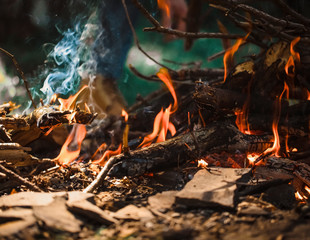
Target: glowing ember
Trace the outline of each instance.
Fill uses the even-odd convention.
[[[100,164],[98,165],[104,166],[107,160],[108,161],[112,156],[120,154],[122,149],[122,145],[121,143],[117,149],[113,151],[114,150],[107,150],[99,160],[96,160],[92,163],[96,164]]]
[[[297,191],[296,193],[295,191],[295,198],[300,201],[303,201],[308,199],[309,198],[305,196]]]
[[[174,88],[172,84],[172,81],[167,69],[163,68],[161,68],[157,74],[158,77],[165,83],[171,94],[174,100],[174,103],[172,108],[171,113],[173,113],[177,110],[178,106],[178,104],[176,94]]]
[[[228,64],[233,61],[234,60],[232,60],[235,53],[236,53],[240,46],[247,38],[250,34],[250,31],[245,37],[238,39],[232,47],[226,51],[224,57],[223,56],[224,70],[224,81],[222,82],[225,82],[227,77],[228,69]]]
[[[126,123],[128,120],[128,114],[123,108],[122,111],[121,116],[124,117]]]
[[[170,14],[171,16],[170,11],[169,4],[169,0],[157,0],[158,6],[159,8],[163,10],[166,15],[170,18]]]
[[[290,151],[293,152],[298,152],[298,149],[296,148],[294,148]]]
[[[63,145],[59,155],[53,160],[57,161],[61,165],[67,165],[69,164],[76,159],[77,159],[80,153],[82,141],[83,141],[86,135],[86,129],[85,125],[75,124],[77,125],[74,125],[72,130],[67,139]],[[77,150],[71,151],[68,150],[68,146],[74,142],[77,146]]]
[[[198,163],[197,167],[203,168],[207,168],[208,167],[208,163],[206,162],[202,159],[201,159],[197,161],[199,162]]]
[[[303,200],[303,198],[299,192],[297,192],[299,191],[295,192],[295,198],[298,200]]]
[[[304,189],[309,193],[307,194],[310,194],[310,188],[307,186],[306,185]]]
[[[260,155],[255,153],[250,153],[252,154],[248,154],[247,156],[248,162],[249,160],[249,165],[254,165],[254,164],[256,160]]]

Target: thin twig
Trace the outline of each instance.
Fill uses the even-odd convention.
[[[186,32],[178,30],[166,28],[161,26],[159,27],[147,27],[143,29],[143,30],[147,32],[151,32],[154,31],[172,35],[174,35],[181,38],[190,38],[195,39],[204,38],[208,38],[227,39],[237,39],[245,37],[239,34],[230,34],[218,33],[198,32]]]
[[[120,162],[122,158],[117,158],[114,156],[110,158],[102,169],[92,183],[82,191],[85,193],[91,193],[95,191],[101,184],[102,186],[102,184],[105,179],[105,178],[110,170],[116,163]]]
[[[25,77],[24,73],[21,69],[21,68],[13,54],[12,54],[5,50],[1,48],[0,47],[0,51],[1,51],[7,55],[7,56],[11,58],[12,61],[16,68],[16,69],[20,75],[24,83],[24,85],[27,91],[29,98],[31,101],[34,108],[36,108],[36,105],[29,89],[29,84],[26,78]]]
[[[295,18],[297,20],[306,25],[310,26],[310,19],[309,19],[295,11],[295,10],[289,7],[284,1],[280,0],[274,0],[283,10],[284,11],[288,14]]]
[[[148,76],[144,75],[141,73],[134,67],[130,64],[129,67],[130,70],[137,76],[143,79],[150,81],[158,82],[162,82],[158,77],[154,75]],[[182,80],[172,79],[171,81],[178,84],[183,84],[192,85],[194,84],[193,81],[190,80],[186,81]],[[174,71],[173,71],[176,75],[178,73]]]
[[[169,70],[170,71],[175,71],[160,63],[152,57],[145,51],[144,50],[141,46],[138,38],[134,28],[130,17],[129,14],[127,6],[125,2],[125,0],[122,0],[122,2],[126,15],[127,19],[133,35],[135,44],[140,51],[147,57],[155,63],[162,67],[163,67]]]
[[[207,38],[234,39],[238,39],[243,37],[242,35],[236,34],[232,34],[214,33],[194,32],[186,32],[168,28],[161,26],[159,22],[148,12],[138,0],[132,0],[133,2],[140,10],[144,15],[151,23],[154,27],[150,27],[144,28],[144,31],[154,31],[163,33],[177,36],[181,38],[191,38],[195,39],[202,38]]]
[[[209,59],[206,60],[211,61],[212,61],[217,58],[220,57],[226,53],[226,52],[231,50],[233,48],[231,47],[227,49],[225,49],[223,50],[217,53],[216,53],[213,55],[207,58]],[[241,44],[239,48],[239,49],[243,46],[247,44],[249,42],[245,42]]]
[[[17,181],[18,182],[22,185],[24,185],[30,190],[37,192],[44,192],[40,188],[27,180],[18,175],[12,171],[8,169],[2,165],[0,163],[0,171],[4,172],[7,176],[13,180]]]

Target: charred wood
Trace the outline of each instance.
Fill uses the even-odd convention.
[[[109,174],[112,176],[135,176],[169,167],[176,167],[186,161],[197,159],[208,153],[225,151],[232,152],[237,150],[246,152],[257,137],[250,136],[240,133],[236,127],[226,122],[224,123],[218,122],[201,129],[187,133],[160,143],[153,144],[147,147],[133,151],[126,155],[119,155],[114,158],[119,162],[111,169]]]
[[[13,141],[19,143],[24,146],[39,138],[43,134],[52,128],[59,126],[63,124],[70,124],[74,123],[87,124],[91,123],[98,114],[89,113],[78,109],[74,110],[60,111],[52,106],[44,106],[34,110],[30,115],[24,117],[12,118],[7,119],[7,118],[0,118],[0,125],[1,123],[1,119],[6,127],[13,130],[11,133]],[[74,116],[74,119],[70,120],[70,116]]]

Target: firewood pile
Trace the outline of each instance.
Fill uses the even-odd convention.
[[[222,40],[224,51],[207,58],[211,60],[223,56],[224,68],[212,69],[201,68],[199,64],[190,65],[174,70],[160,63],[160,70],[149,77],[144,75],[133,66],[129,67],[135,75],[148,81],[160,81],[164,83],[161,89],[145,97],[138,97],[136,103],[122,112],[120,116],[106,115],[102,118],[82,101],[84,95],[89,93],[89,86],[82,86],[79,92],[67,99],[55,98],[48,105],[34,106],[32,113],[22,116],[9,114],[19,106],[11,102],[0,104],[0,169],[1,213],[0,236],[9,238],[13,236],[22,238],[28,234],[49,238],[57,237],[59,233],[80,238],[98,235],[107,239],[137,237],[150,239],[160,235],[164,239],[184,238],[239,239],[282,239],[293,237],[305,238],[309,221],[310,172],[309,132],[310,128],[310,48],[310,19],[293,10],[282,0],[267,1],[284,13],[277,17],[256,7],[251,1],[229,0],[207,0],[209,8],[221,13],[239,29],[238,34],[230,34],[220,21],[218,33],[199,32],[198,20],[201,16],[201,6],[206,2],[199,0],[192,0],[189,6],[186,32],[163,27],[139,1],[133,0],[133,4],[141,11],[152,26],[143,29],[185,39],[185,49],[189,49],[196,38],[217,38]],[[237,64],[234,57],[240,48],[245,48],[250,45],[259,48],[259,54],[244,56]],[[123,0],[123,5],[133,32],[135,43],[142,52],[152,59],[141,47]]]

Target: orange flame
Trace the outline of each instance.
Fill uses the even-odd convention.
[[[107,160],[108,161],[112,156],[120,154],[122,149],[122,145],[121,143],[117,149],[113,151],[114,150],[107,150],[99,160],[96,160],[92,163],[96,164],[100,164],[98,165],[104,166]]]
[[[172,84],[172,81],[168,71],[166,68],[161,68],[157,74],[158,77],[165,83],[171,94],[174,100],[174,103],[172,109],[171,114],[175,112],[176,111],[178,107],[178,103],[176,95],[174,88]]]
[[[236,119],[236,121],[235,122],[240,132],[244,133],[249,135],[253,133],[250,130],[250,128],[248,122],[248,117],[246,109],[243,106],[243,110],[239,110],[235,111]]]
[[[50,101],[50,104],[52,104],[57,100],[58,96],[57,94],[53,94]]]
[[[163,10],[166,15],[170,18],[171,14],[170,13],[169,0],[157,0],[158,6],[159,8]]]
[[[71,96],[67,99],[58,98],[58,100],[60,103],[61,104],[59,110],[62,111],[69,110],[73,110],[74,108],[74,104],[76,101],[78,97],[84,89],[88,88],[87,84],[86,86],[85,84],[75,95]]]
[[[163,114],[161,122],[161,129],[158,135],[158,137],[156,141],[157,142],[161,142],[166,140],[167,130],[168,132],[169,121],[171,105],[169,105],[169,106],[165,111]]]
[[[157,138],[156,142],[160,142],[165,141],[168,129],[172,136],[174,136],[176,132],[175,126],[170,122],[169,121],[170,116],[171,112],[170,110],[171,108],[171,103],[167,109],[164,112],[162,108],[155,118],[153,126],[153,132],[145,137],[142,143],[137,147],[145,147],[150,145],[156,137],[158,137]]]
[[[273,122],[272,127],[274,138],[274,143],[272,147],[265,150],[264,153],[266,154],[270,153],[274,153],[276,157],[280,157],[280,139],[278,131],[278,125],[280,117],[281,111],[281,100],[285,92],[288,94],[289,89],[287,84],[285,82],[284,84],[284,88],[280,96],[281,97],[278,97],[276,101],[275,112],[275,116]]]
[[[294,50],[294,46],[300,41],[300,37],[298,37],[293,40],[292,41],[290,45],[290,51],[291,55],[288,60],[285,66],[285,70],[286,74],[290,77],[294,77],[295,75],[295,66],[294,59],[298,64],[300,61],[300,54]],[[290,67],[292,69],[290,73],[289,71]]]
[[[300,54],[294,50],[294,46],[300,41],[300,37],[297,37],[291,42],[290,49],[291,54],[298,63],[300,62]]]
[[[128,120],[128,114],[123,108],[122,111],[121,116],[124,117],[126,123]]]
[[[86,129],[85,125],[77,124],[75,125],[74,125],[72,130],[62,147],[60,154],[54,159],[61,165],[67,165],[69,164],[76,159],[77,159],[80,153],[82,141],[83,141],[86,135]],[[75,142],[78,148],[77,150],[71,151],[68,150],[68,146],[74,142]]]
[[[244,42],[248,37],[250,35],[250,31],[245,37],[238,39],[235,43],[230,49],[226,50],[225,54],[223,58],[224,70],[224,79],[223,84],[226,80],[228,71],[228,65],[233,61],[232,59],[234,55],[237,51],[239,49],[240,45],[244,43]]]
[[[308,199],[308,197],[303,194],[301,194],[301,193],[297,191],[296,193],[295,191],[295,198],[300,201],[304,201]]]
[[[92,156],[91,159],[94,159],[99,152],[105,150],[107,148],[107,144],[106,143],[102,143],[104,144],[101,144]]]
[[[310,188],[307,186],[306,185],[304,189],[309,193],[307,194],[310,194]]]
[[[172,84],[172,81],[167,69],[163,68],[161,68],[157,74],[158,77],[165,83],[169,90],[174,100],[174,102],[173,106],[169,105],[168,107],[164,112],[162,108],[155,118],[153,126],[153,131],[150,135],[145,136],[142,142],[138,147],[145,147],[150,145],[157,136],[157,138],[156,142],[161,142],[166,140],[167,131],[169,131],[173,137],[176,133],[176,130],[174,125],[169,121],[170,117],[170,115],[176,111],[178,107],[178,103],[176,95],[174,88]]]
[[[303,196],[297,191],[296,193],[295,191],[295,198],[298,200],[304,200]]]
[[[285,71],[288,76],[293,78],[295,75],[295,65],[294,60],[292,56],[290,56],[285,66]],[[291,67],[291,70],[292,68],[291,72],[289,71]]]

